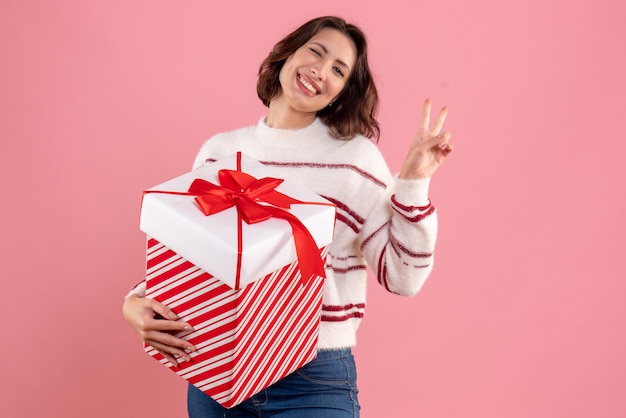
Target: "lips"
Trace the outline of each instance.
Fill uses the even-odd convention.
[[[298,84],[302,87],[304,91],[309,93],[311,95],[317,95],[321,93],[321,90],[317,84],[312,80],[308,77],[302,74],[298,73],[297,76],[297,80]]]

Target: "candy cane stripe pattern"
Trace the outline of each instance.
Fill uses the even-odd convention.
[[[296,261],[237,290],[230,287],[185,259],[155,239],[148,236],[147,247],[147,297],[153,298],[167,305],[183,320],[194,326],[194,331],[176,334],[196,345],[198,351],[191,354],[192,362],[183,362],[176,367],[170,363],[155,349],[146,344],[144,351],[227,408],[235,406],[314,359],[317,349],[324,278],[315,275],[303,281]],[[320,250],[321,257],[326,258],[326,246]]]

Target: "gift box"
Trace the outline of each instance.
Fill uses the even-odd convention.
[[[199,349],[190,355],[191,361],[172,366],[155,348],[145,346],[146,352],[228,409],[236,405],[314,359],[316,354],[324,276],[323,267],[327,244],[331,242],[334,225],[335,209],[333,205],[302,187],[274,177],[267,167],[239,153],[147,190],[142,204],[141,229],[148,235],[147,256],[147,296],[168,305],[181,319],[194,327],[194,331],[176,334],[195,345]],[[199,179],[203,182],[200,192],[197,184]]]
[[[227,408],[233,407],[314,359],[317,351],[317,341],[324,278],[317,276],[303,282],[296,261],[240,289],[233,289],[188,261],[154,239],[148,239],[147,296],[161,301],[194,327],[194,331],[176,334],[197,346],[198,351],[191,353],[192,362],[183,362],[177,367],[168,362],[160,353],[150,346],[144,347],[147,353]]]
[[[325,274],[316,250],[332,242],[335,217],[335,206],[318,195],[290,181],[277,178],[270,168],[242,154],[237,153],[168,181],[145,191],[141,208],[140,229],[233,288],[239,288],[268,274],[297,259],[307,275],[314,271],[319,275]]]

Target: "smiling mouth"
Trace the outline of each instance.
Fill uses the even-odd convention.
[[[310,92],[315,95],[320,94],[320,91],[312,84],[307,81],[305,77],[300,74],[298,74],[297,78],[300,83],[304,88]]]

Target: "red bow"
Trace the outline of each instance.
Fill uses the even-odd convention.
[[[293,232],[298,260],[303,280],[307,280],[312,274],[325,277],[324,264],[314,239],[307,229],[298,218],[285,210],[295,203],[305,203],[274,190],[284,180],[267,177],[258,179],[244,172],[232,170],[223,169],[218,172],[219,186],[202,179],[195,179],[189,188],[189,194],[196,196],[195,200],[204,214],[208,216],[232,207],[236,206],[239,217],[249,224],[260,222],[272,217],[283,219],[289,222]],[[238,272],[241,259],[241,231],[237,240],[239,241]],[[273,206],[260,204],[259,202],[268,203]],[[240,280],[237,276],[237,289]]]
[[[245,172],[223,169],[218,171],[218,179],[221,186],[216,185],[203,179],[195,179],[189,188],[189,193],[196,196],[195,200],[204,214],[208,216],[235,206],[246,223],[251,224],[266,220],[272,216],[267,206],[260,205],[259,200],[284,209],[288,209],[292,203],[302,203],[297,200],[273,190],[285,180],[267,177],[258,180]]]

